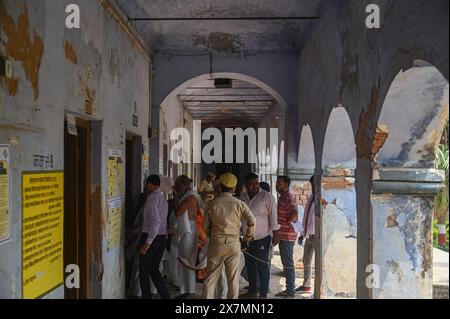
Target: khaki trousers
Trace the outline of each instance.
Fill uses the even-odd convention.
[[[225,267],[226,280],[228,286],[227,299],[237,299],[239,295],[239,278],[240,274],[239,269],[241,253],[241,246],[239,241],[234,240],[231,242],[210,242],[208,249],[208,258],[206,272],[206,277],[204,284],[203,298],[208,299],[214,299],[215,295],[216,289],[221,279],[222,273],[222,268]]]

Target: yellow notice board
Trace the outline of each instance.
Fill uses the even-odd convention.
[[[120,150],[109,150],[108,153],[108,198],[115,198],[121,196],[123,187],[124,173],[123,168],[123,152]]]
[[[64,279],[63,267],[63,255],[64,199],[64,176],[62,171],[46,171],[44,172],[24,172],[22,176],[22,208],[23,212],[22,227],[22,286],[24,299],[33,299],[44,295],[63,283]]]
[[[123,201],[122,201],[124,182],[124,167],[123,150],[112,150],[108,150],[108,195],[107,238],[107,253],[118,247],[120,243],[122,231],[123,207]]]
[[[119,197],[108,202],[108,238],[107,251],[110,252],[120,244],[121,236],[122,224],[123,208],[122,201]]]
[[[10,218],[9,195],[9,178],[10,174],[9,161],[9,146],[4,146],[0,145],[0,243],[9,239],[11,234],[10,233]]]

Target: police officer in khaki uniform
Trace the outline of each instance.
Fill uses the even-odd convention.
[[[255,218],[247,205],[242,201],[234,197],[233,194],[237,184],[237,179],[232,173],[225,173],[220,178],[220,182],[221,194],[207,204],[203,220],[203,227],[210,240],[207,254],[207,258],[206,278],[204,282],[204,286],[203,297],[207,299],[213,299],[218,284],[222,273],[222,267],[225,266],[228,288],[227,299],[237,299],[239,294],[239,266],[241,255],[240,234],[241,224],[241,220],[247,221],[247,229],[243,240],[249,242],[253,239],[255,226]]]

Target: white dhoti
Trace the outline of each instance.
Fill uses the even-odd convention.
[[[177,236],[170,236],[170,250],[165,250],[164,255],[164,272],[176,287],[180,287],[178,268],[179,268],[178,255],[178,241]],[[173,213],[169,216],[170,229],[175,233],[178,227],[177,223],[177,219]]]
[[[183,259],[188,263],[192,265],[196,265],[197,253],[197,236],[196,225],[195,221],[189,221],[189,225],[190,231],[186,232],[182,235],[178,244],[178,256]],[[179,264],[178,273],[180,285],[180,293],[183,294],[189,293],[194,295],[196,291],[196,275],[195,271],[183,266],[182,264]],[[187,213],[184,214],[187,218]]]
[[[190,220],[187,209],[184,213],[177,217],[176,223],[178,238],[178,256],[182,263],[179,263],[178,273],[180,286],[179,285],[181,295],[186,294],[195,294],[196,290],[196,271],[185,266],[182,264],[196,265],[198,250],[198,237],[196,225],[196,220]],[[194,196],[197,200],[197,208],[204,208],[201,200],[196,192],[189,190],[179,199],[179,203],[182,203],[188,196]]]
[[[179,270],[178,253],[178,248],[176,243],[174,239],[172,239],[171,242],[170,246],[170,250],[166,250],[165,272],[175,286],[178,287],[180,286],[179,281],[179,275],[178,268]]]

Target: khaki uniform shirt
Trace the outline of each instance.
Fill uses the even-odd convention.
[[[242,201],[236,198],[230,193],[223,192],[218,196],[207,204],[203,220],[203,227],[207,235],[209,235],[212,242],[221,242],[224,240],[239,240],[241,225],[241,220],[245,220],[247,222],[246,235],[248,237],[253,237],[255,229],[255,217],[247,205]]]

